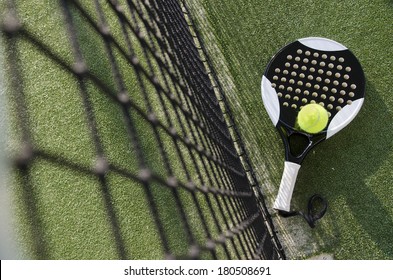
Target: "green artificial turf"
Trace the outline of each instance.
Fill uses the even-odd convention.
[[[329,210],[325,218],[311,231],[299,217],[286,221],[275,219],[290,257],[302,258],[323,252],[332,253],[339,259],[393,259],[393,203],[391,198],[393,194],[392,105],[390,72],[392,68],[392,17],[393,9],[391,1],[237,1],[200,0],[188,1],[209,49],[219,48],[224,60],[216,62],[218,75],[222,78],[239,127],[261,183],[266,193],[266,200],[270,208],[280,181],[283,164],[283,150],[281,142],[263,107],[260,96],[260,80],[265,67],[272,55],[284,45],[298,38],[312,36],[328,37],[342,43],[351,49],[360,60],[367,78],[366,101],[358,117],[344,130],[319,146],[306,158],[299,175],[293,201],[294,208],[303,208],[308,197],[317,192],[329,200]],[[96,177],[38,159],[31,170],[32,185],[48,259],[114,259],[119,258],[100,186]],[[47,151],[87,168],[94,167],[95,152],[75,78],[58,66],[26,41],[21,41],[18,46],[21,51],[20,63],[25,82],[24,87],[30,115],[32,132],[36,148]],[[109,173],[107,177],[110,188],[111,199],[117,218],[127,257],[135,259],[162,258],[163,254],[159,236],[142,186],[115,173]],[[93,106],[99,132],[105,152],[110,162],[133,173],[138,172],[136,157],[126,133],[121,110],[116,106],[93,83],[87,83],[87,89]],[[57,1],[26,1],[18,1],[18,10],[22,23],[67,63],[72,64],[73,57],[67,33]],[[85,60],[94,74],[115,92],[115,88],[102,39],[74,12],[77,34]],[[152,184],[153,193],[173,254],[184,255],[188,242],[170,190]],[[28,218],[28,213],[20,187],[22,178],[15,176],[14,188],[16,195],[13,203],[19,222],[18,239],[25,257],[34,258],[34,226]],[[146,128],[145,122],[135,114],[136,127],[146,159],[152,170],[164,177],[166,173],[152,130]],[[205,238],[194,204],[185,192],[179,191],[181,198],[197,240],[203,242]],[[134,100],[145,109],[135,75],[121,56],[116,54],[128,90],[132,91]],[[184,181],[184,172],[167,135],[160,132],[175,174]],[[114,36],[124,43],[114,17],[108,23]],[[93,18],[98,20],[92,3],[83,1]],[[207,207],[198,193],[197,198],[203,209]],[[11,142],[11,149],[18,150],[18,142]],[[136,52],[140,55],[143,51],[137,43]],[[105,13],[110,14],[108,6],[104,5]],[[211,217],[207,217],[208,225],[212,224]],[[20,131],[15,129],[15,140]],[[209,32],[215,37],[210,41]],[[212,55],[213,60],[221,57]]]
[[[260,89],[261,77],[270,58],[283,46],[299,38],[314,36],[330,38],[344,44],[357,56],[363,67],[366,78],[366,97],[364,105],[356,119],[344,130],[318,146],[306,158],[299,173],[292,203],[294,209],[304,209],[308,198],[315,193],[323,195],[329,202],[328,212],[315,229],[310,229],[306,223],[299,218],[275,219],[286,246],[288,256],[294,258],[304,258],[324,252],[333,254],[336,259],[393,259],[393,129],[393,101],[391,72],[393,68],[393,19],[393,3],[387,0],[315,1],[311,0],[287,1],[250,0],[245,1],[221,0],[201,0],[190,3],[207,46],[217,43],[223,59],[214,63],[227,66],[232,86],[224,85],[231,93],[228,97],[235,112],[235,118],[243,136],[260,180],[266,192],[267,202],[270,209],[279,184],[283,167],[283,148],[280,138],[271,123],[262,103]],[[212,56],[214,61],[221,56]],[[217,72],[224,71],[222,66]],[[228,79],[223,73],[223,80]]]

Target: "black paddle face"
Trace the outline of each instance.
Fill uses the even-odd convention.
[[[364,97],[364,90],[365,84],[363,71],[357,59],[349,50],[335,51],[322,51],[313,49],[306,46],[297,41],[295,41],[282,49],[270,62],[265,73],[265,77],[272,83],[271,85],[276,91],[279,99],[280,109],[280,121],[290,127],[294,128],[297,115],[301,108],[308,103],[317,103],[325,107],[329,113],[329,123],[333,118],[345,105],[351,105],[354,100]]]
[[[286,150],[286,160],[293,162],[300,163],[311,148],[325,139],[329,128],[333,129],[341,122],[345,125],[349,123],[360,108],[355,100],[363,100],[365,85],[364,74],[360,64],[354,55],[349,50],[342,46],[342,50],[324,50],[312,48],[303,44],[298,40],[282,48],[271,60],[264,74],[265,78],[269,81],[270,91],[277,95],[279,106],[279,115],[278,120],[275,124],[283,139]],[[317,103],[321,105],[328,111],[329,117],[328,125],[322,132],[313,135],[299,131],[296,127],[296,117],[303,106],[310,103]],[[338,116],[330,128],[329,125],[335,117],[346,106],[345,112]],[[303,141],[302,147],[296,149],[292,143],[298,144]],[[352,108],[356,113],[351,114]],[[290,141],[291,136],[296,139]],[[357,106],[351,106],[355,102]]]

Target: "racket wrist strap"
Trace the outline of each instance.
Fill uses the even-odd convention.
[[[315,226],[316,221],[320,220],[325,214],[327,210],[328,204],[326,200],[321,196],[317,194],[311,196],[308,202],[307,208],[307,212],[305,213],[301,211],[281,211],[283,210],[278,211],[279,215],[283,217],[286,217],[301,216],[304,218],[311,228],[314,228]],[[316,206],[315,204],[317,203],[319,202],[321,206],[319,211],[315,210]]]

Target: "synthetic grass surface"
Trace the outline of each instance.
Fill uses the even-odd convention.
[[[188,1],[195,13],[200,8],[206,8],[206,18],[200,18],[200,23],[209,25],[225,59],[223,63],[229,68],[229,74],[234,81],[236,96],[228,96],[234,105],[235,116],[262,184],[267,188],[267,202],[271,204],[280,181],[283,164],[282,144],[263,107],[260,96],[260,78],[271,56],[284,45],[298,38],[312,36],[327,37],[342,43],[353,51],[363,66],[367,79],[366,102],[358,117],[344,130],[318,147],[306,158],[299,175],[293,201],[294,208],[304,208],[308,197],[317,192],[329,200],[328,215],[311,231],[301,219],[276,220],[287,244],[287,254],[297,259],[322,252],[332,253],[339,259],[393,258],[393,241],[391,235],[393,226],[392,179],[393,152],[391,123],[393,99],[389,93],[392,83],[388,75],[392,68],[392,1],[386,1],[258,1]],[[66,172],[43,162],[37,162],[33,171],[33,183],[37,186],[38,208],[43,225],[50,258],[117,258],[113,237],[110,230],[96,178],[71,171]],[[23,50],[21,60],[24,64],[23,73],[28,78],[25,87],[30,105],[34,136],[39,146],[89,167],[94,164],[95,156],[77,89],[73,79],[26,43],[21,43]],[[145,211],[148,207],[142,188],[115,174],[108,177],[111,184],[124,186],[111,190],[120,225],[129,255],[133,258],[163,258],[159,246],[150,246],[160,242],[150,214]],[[62,17],[55,1],[18,1],[18,8],[23,22],[68,62],[73,61]],[[110,160],[123,167],[137,170],[123,127],[119,127],[122,117],[118,109],[105,99],[93,85],[88,85],[104,146]],[[98,77],[115,87],[108,74],[110,66],[101,56],[105,51],[102,43],[87,26],[80,24],[78,34],[85,57]],[[156,188],[162,214],[168,230],[173,251],[184,254],[185,234],[178,225],[180,220],[167,193]],[[155,145],[154,137],[139,123],[139,132],[144,137],[143,148],[152,167],[159,173],[164,173],[159,155],[150,148]],[[19,227],[19,234],[26,245],[24,253],[28,256],[31,233],[25,220],[25,227]],[[135,76],[126,80],[128,89],[135,87]],[[26,209],[18,208],[18,216],[23,222]],[[200,226],[195,222],[196,235],[201,238]],[[125,62],[120,60],[121,68],[126,72]],[[174,168],[181,169],[179,165],[173,157]],[[128,196],[132,196],[134,204],[130,206]],[[219,76],[222,69],[216,68]],[[190,215],[196,215],[194,208]],[[39,28],[42,23],[46,28]]]
[[[261,101],[260,84],[262,75],[271,57],[283,46],[299,38],[316,36],[329,38],[344,44],[358,57],[366,76],[366,97],[364,105],[356,119],[341,132],[318,146],[306,158],[299,173],[292,202],[293,209],[305,209],[308,198],[315,193],[321,194],[329,201],[329,208],[325,217],[311,230],[301,218],[276,219],[290,258],[303,258],[323,252],[334,254],[336,259],[393,259],[393,132],[392,128],[393,114],[393,96],[391,91],[393,84],[391,79],[393,48],[393,2],[385,0],[373,1],[360,0],[344,1],[313,1],[309,0],[293,1],[262,1],[200,0],[205,12],[199,12],[198,22],[207,45],[217,42],[225,61],[216,62],[226,64],[234,83],[236,95],[229,96],[240,130],[246,140],[250,155],[266,191],[268,205],[270,208],[279,185],[283,168],[284,154],[281,140],[270,121]],[[211,27],[214,40],[209,37],[206,26]],[[192,4],[194,13],[198,13],[198,4]]]

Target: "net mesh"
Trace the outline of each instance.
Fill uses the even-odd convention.
[[[16,189],[22,205],[19,215],[25,224],[24,233],[29,256],[33,258],[86,258],[85,248],[76,241],[78,253],[68,255],[56,247],[56,238],[64,239],[71,245],[78,238],[108,240],[114,254],[98,255],[102,258],[131,259],[144,258],[189,259],[277,259],[285,257],[264,202],[260,187],[253,171],[222,89],[184,1],[171,0],[165,1],[144,0],[138,1],[82,1],[60,0],[45,4],[49,12],[58,19],[54,25],[46,24],[22,11],[26,5],[8,1],[2,27],[14,141],[12,145]],[[72,220],[75,208],[86,212],[69,236],[61,226]],[[49,216],[57,217],[56,226],[50,223]],[[104,217],[97,222],[96,217]]]

